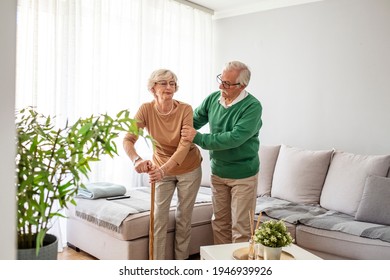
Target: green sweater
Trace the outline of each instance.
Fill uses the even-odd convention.
[[[216,175],[223,178],[238,179],[246,178],[258,174],[260,164],[258,155],[259,145],[259,131],[262,125],[261,114],[262,116],[262,108],[261,104],[255,97],[250,94],[241,101],[226,109],[219,102],[220,90],[209,95],[194,112],[194,128],[198,130],[209,122],[210,133],[197,133],[193,142],[202,148],[210,151],[211,167],[212,174]]]

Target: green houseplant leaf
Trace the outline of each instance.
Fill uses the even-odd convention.
[[[16,158],[16,185],[18,241],[18,249],[35,248],[37,255],[44,238],[51,225],[51,220],[55,217],[63,217],[61,210],[67,207],[68,203],[76,204],[74,198],[80,187],[84,187],[82,180],[87,177],[91,170],[90,162],[99,161],[104,154],[113,157],[118,154],[117,146],[114,141],[122,132],[127,132],[150,139],[149,135],[144,137],[143,131],[138,129],[136,120],[132,119],[128,110],[119,111],[114,118],[106,114],[77,119],[73,124],[68,122],[62,127],[55,127],[55,117],[40,114],[33,107],[28,107],[16,112],[17,151]]]

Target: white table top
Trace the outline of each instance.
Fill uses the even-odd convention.
[[[244,247],[248,247],[248,242],[244,242],[240,243],[236,243],[218,245],[202,246],[200,248],[200,259],[205,260],[233,260],[233,252],[237,249],[243,248]],[[283,248],[284,251],[293,255],[296,260],[321,260],[321,258],[305,250],[294,244]]]

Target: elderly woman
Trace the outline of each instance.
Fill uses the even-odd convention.
[[[183,125],[193,125],[193,112],[191,106],[172,98],[178,89],[176,76],[171,70],[159,69],[152,73],[148,82],[148,88],[155,100],[143,104],[139,109],[134,118],[138,120],[138,127],[147,129],[148,133],[157,142],[154,151],[152,161],[142,159],[134,147],[137,137],[127,132],[123,142],[125,151],[132,161],[138,173],[148,173],[150,182],[156,182],[154,222],[154,246],[153,259],[165,259],[165,249],[169,211],[173,194],[177,189],[177,200],[175,234],[175,259],[186,259],[189,255],[189,246],[191,230],[191,219],[195,201],[200,185],[202,172],[201,167],[202,158],[198,149],[192,142],[181,140],[181,129]]]

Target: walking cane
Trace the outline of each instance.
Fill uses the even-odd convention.
[[[149,260],[153,260],[154,242],[154,210],[155,192],[155,182],[151,183],[151,208],[150,212],[149,239]]]

